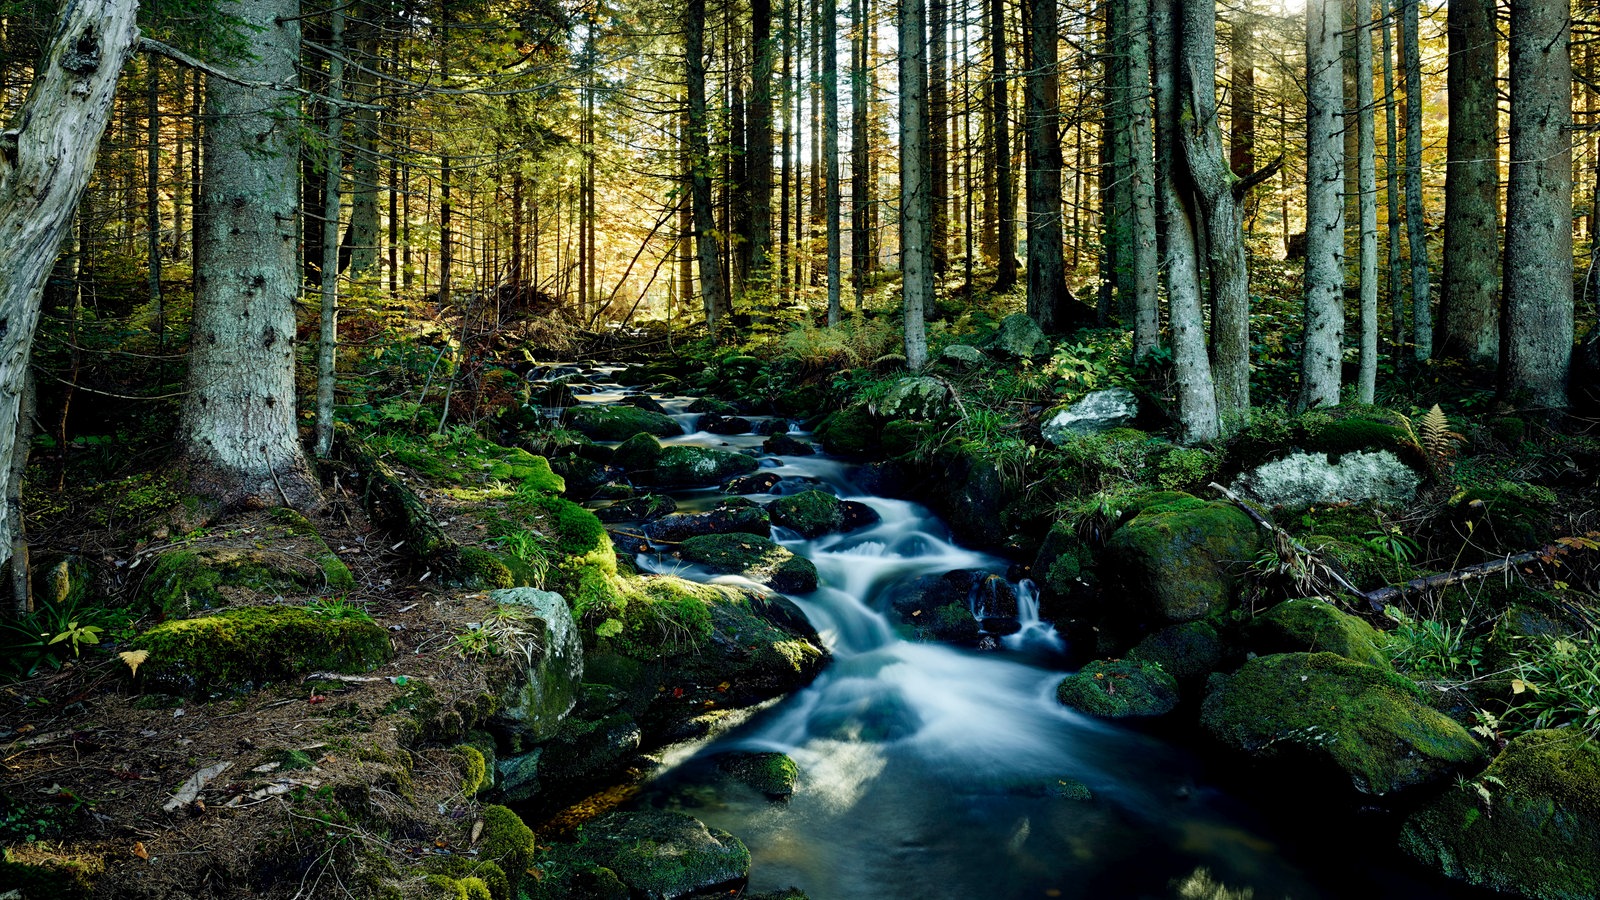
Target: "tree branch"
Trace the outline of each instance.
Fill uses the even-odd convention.
[[[1233,190],[1236,199],[1242,201],[1250,190],[1274,176],[1281,168],[1285,158],[1281,154],[1266,166],[1242,178],[1234,185]]]

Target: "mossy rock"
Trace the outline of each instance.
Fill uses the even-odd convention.
[[[1409,566],[1398,565],[1394,559],[1369,544],[1356,540],[1344,540],[1321,534],[1308,536],[1300,542],[1327,563],[1334,566],[1352,583],[1363,590],[1370,590],[1413,578],[1416,571]]]
[[[1282,602],[1255,618],[1245,628],[1246,643],[1255,652],[1263,655],[1294,652],[1331,652],[1350,660],[1381,668],[1389,668],[1389,658],[1383,650],[1385,637],[1365,621],[1339,610],[1329,603],[1314,597]]]
[[[706,826],[698,820],[681,813],[651,810],[627,813],[609,813],[585,824],[583,849],[590,860],[610,870],[638,896],[661,900],[692,896],[716,887],[740,885],[749,877],[750,851],[733,835]]]
[[[348,673],[367,672],[392,659],[393,652],[387,631],[370,621],[325,617],[300,606],[235,607],[198,618],[167,621],[152,628],[132,641],[132,647],[150,653],[139,674],[146,684],[179,691],[242,690],[320,670]]]
[[[743,533],[695,536],[684,541],[679,550],[684,559],[707,566],[715,572],[741,575],[785,593],[807,593],[817,589],[817,569],[810,561],[795,554],[767,538]]]
[[[639,433],[668,437],[682,435],[685,431],[676,421],[665,415],[625,404],[612,405],[583,405],[568,410],[567,417],[570,427],[592,439],[603,441],[623,441]]]
[[[1476,780],[1451,788],[1407,819],[1399,838],[1405,852],[1456,880],[1510,894],[1543,900],[1589,900],[1600,895],[1600,746],[1576,729],[1534,731],[1515,738]]]
[[[485,824],[478,846],[478,860],[497,865],[508,879],[508,896],[515,897],[535,853],[535,834],[517,814],[505,806],[491,805],[483,808],[480,814]]]
[[[512,559],[475,547],[464,547],[442,555],[432,562],[441,570],[440,583],[446,586],[468,590],[489,590],[510,588],[531,583],[532,574],[519,564],[514,566]]]
[[[767,437],[762,446],[763,452],[771,455],[784,456],[807,456],[814,455],[816,451],[814,446],[810,443],[799,439],[787,433],[777,433]]]
[[[861,458],[873,455],[879,446],[879,424],[865,407],[857,405],[832,413],[817,426],[815,435],[828,453],[850,458]]]
[[[1146,624],[1157,627],[1173,622],[1190,621],[1227,612],[1235,599],[1240,577],[1260,549],[1259,530],[1251,518],[1231,503],[1207,503],[1197,507],[1186,502],[1150,505],[1113,533],[1107,544],[1102,571],[1110,572],[1139,608],[1139,615]]]
[[[1222,659],[1224,647],[1217,631],[1208,621],[1197,621],[1170,625],[1143,638],[1127,655],[1130,660],[1157,664],[1181,684],[1188,686],[1216,670]]]
[[[458,855],[429,857],[425,868],[434,875],[429,882],[443,891],[443,896],[454,898],[463,897],[469,900],[517,900],[516,894],[511,889],[509,876],[497,863]]]
[[[718,761],[719,769],[741,783],[770,798],[788,798],[794,793],[800,772],[798,765],[787,754],[775,752],[742,752],[723,755]]]
[[[1036,583],[1050,595],[1057,598],[1068,598],[1092,578],[1093,553],[1070,523],[1058,522],[1050,528],[1031,566],[1031,573]]]
[[[1233,676],[1213,675],[1202,707],[1201,722],[1206,732],[1223,746],[1259,762],[1287,763],[1296,777],[1319,776],[1366,794],[1383,795],[1439,780],[1459,770],[1483,763],[1483,749],[1461,725],[1426,704],[1427,694],[1414,683],[1389,670],[1355,662],[1333,653],[1289,653],[1252,658]]]
[[[871,406],[871,412],[883,420],[944,421],[950,416],[954,400],[952,389],[941,379],[924,376],[907,376],[895,380],[882,395]]]
[[[644,471],[654,469],[660,458],[663,448],[658,438],[651,434],[641,432],[630,437],[616,448],[612,456],[612,465],[630,472]]]
[[[871,507],[852,501],[844,501],[824,491],[808,490],[775,499],[766,506],[774,524],[790,529],[809,539],[835,532],[850,530],[877,523],[881,518]]]
[[[676,512],[677,508],[676,501],[669,496],[661,494],[644,494],[619,501],[603,508],[595,510],[596,517],[603,523],[612,524],[623,522],[651,522]]]
[[[707,414],[725,416],[735,416],[741,411],[735,404],[711,397],[701,397],[692,402],[685,410],[690,413]]]
[[[661,517],[647,524],[644,529],[645,534],[653,540],[676,543],[695,536],[734,533],[763,534],[771,530],[768,510],[753,506],[724,506],[720,508],[698,513],[678,513]]]
[[[6,892],[0,896],[14,896],[22,900],[87,900],[91,895],[90,887],[83,873],[64,866],[37,866],[0,859],[0,889]]]
[[[1179,700],[1178,683],[1158,663],[1133,660],[1093,661],[1075,674],[1067,676],[1057,687],[1057,700],[1065,706],[1094,717],[1108,719],[1140,718],[1164,715],[1176,708]]]
[[[350,590],[355,584],[348,567],[317,538],[315,543],[322,549],[313,560],[301,554],[249,548],[176,549],[160,555],[146,574],[139,593],[138,608],[168,616],[181,616],[200,610],[228,606],[231,598],[242,599],[258,594],[291,594]]]
[[[639,474],[637,480],[664,487],[692,487],[717,485],[733,477],[751,474],[759,468],[758,460],[743,454],[715,448],[690,445],[671,445],[663,448],[653,469]]]

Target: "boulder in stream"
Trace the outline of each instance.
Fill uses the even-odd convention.
[[[856,501],[844,501],[833,495],[820,490],[808,490],[780,497],[767,504],[773,523],[792,530],[809,539],[813,539],[829,533],[851,530],[878,522],[880,518],[872,508]]]
[[[692,537],[714,534],[744,533],[755,534],[767,531],[769,527],[769,516],[767,510],[754,506],[725,506],[713,510],[696,513],[679,513],[663,517],[645,526],[644,533],[653,540],[678,543]]]
[[[679,554],[685,559],[705,566],[716,572],[741,575],[785,593],[808,593],[817,589],[817,570],[810,560],[799,556],[765,537],[744,533],[693,536],[682,542]]]
[[[1111,661],[1098,660],[1090,663],[1077,673],[1068,676],[1057,686],[1057,699],[1065,706],[1096,718],[1110,719],[1141,718],[1165,715],[1177,707],[1179,696],[1178,683],[1159,663],[1128,659]]]
[[[607,441],[623,441],[637,434],[642,433],[663,437],[678,436],[685,432],[676,421],[665,415],[625,404],[612,405],[581,405],[567,411],[568,422],[573,429],[594,440]]]
[[[621,402],[628,405],[667,416],[667,411],[661,403],[650,395],[642,393],[631,393],[624,396]]]
[[[1464,727],[1427,704],[1428,696],[1420,687],[1395,672],[1355,662],[1333,653],[1289,653],[1251,658],[1233,676],[1212,675],[1202,707],[1201,725],[1220,745],[1260,763],[1279,763],[1296,778],[1317,778],[1344,784],[1362,794],[1382,795],[1441,780],[1460,770],[1483,764],[1484,750]]]
[[[1451,878],[1497,891],[1542,900],[1578,900],[1600,896],[1600,746],[1575,728],[1529,732],[1514,739],[1478,778],[1447,789],[1405,821],[1400,837],[1401,849]]]
[[[696,430],[724,436],[748,434],[753,430],[750,420],[739,416],[729,416],[714,414],[707,414],[699,417],[696,423]]]
[[[735,837],[682,813],[653,810],[611,813],[596,818],[584,825],[582,855],[609,870],[635,895],[653,900],[666,900],[697,895],[712,888],[739,885],[749,877],[750,851]]]
[[[1384,637],[1367,622],[1337,609],[1330,603],[1319,598],[1306,598],[1282,602],[1250,621],[1245,630],[1247,646],[1256,653],[1265,654],[1301,651],[1312,652],[1331,652],[1352,660],[1381,668],[1390,668],[1388,656],[1382,651]]]
[[[807,456],[812,455],[816,452],[814,446],[808,442],[796,438],[786,433],[777,433],[769,436],[762,446],[763,451],[771,455],[788,456]]]
[[[736,494],[750,494],[767,493],[782,480],[781,476],[773,472],[761,472],[761,473],[734,478],[728,481],[722,488],[723,493]]]
[[[770,798],[785,799],[794,793],[800,770],[794,760],[786,754],[775,752],[737,752],[722,755],[718,760],[718,768],[733,778]]]
[[[1142,623],[1157,627],[1174,622],[1188,621],[1227,611],[1235,597],[1240,577],[1261,548],[1258,528],[1248,516],[1232,504],[1202,501],[1179,494],[1176,499],[1148,506],[1112,534],[1107,543],[1102,568],[1138,606]]]
[[[682,486],[686,487],[718,485],[736,476],[754,473],[759,467],[758,460],[743,454],[715,448],[684,444],[664,446],[653,471],[644,474],[644,480],[659,486]]]
[[[602,523],[613,524],[624,522],[650,522],[675,512],[677,508],[676,502],[670,496],[659,494],[645,494],[622,500],[600,509],[595,510],[595,515]]]

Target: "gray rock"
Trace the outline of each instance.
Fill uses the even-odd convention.
[[[872,405],[871,413],[885,419],[901,419],[921,421],[939,420],[947,415],[952,404],[952,395],[949,387],[941,379],[914,376],[901,378],[894,382],[882,398]]]
[[[1231,489],[1274,507],[1302,507],[1310,504],[1376,502],[1391,504],[1403,504],[1413,499],[1423,480],[1421,475],[1389,450],[1347,452],[1334,461],[1332,454],[1298,452],[1262,465],[1241,475]]]
[[[551,737],[573,708],[583,679],[584,661],[581,637],[566,600],[558,593],[525,587],[492,592],[488,597],[506,611],[522,611],[522,617],[508,619],[508,625],[526,633],[516,642],[526,653],[508,653],[504,658],[515,661],[514,675],[500,692],[496,721],[501,728],[535,742]]]
[[[994,339],[994,349],[1003,355],[1015,358],[1036,358],[1050,353],[1050,345],[1045,335],[1038,325],[1027,314],[1019,313],[1007,317],[1000,324],[999,329]]]
[[[1137,398],[1132,391],[1119,387],[1092,392],[1070,406],[1056,410],[1040,428],[1045,440],[1055,446],[1063,446],[1075,438],[1125,426],[1135,418],[1138,412]]]
[[[537,795],[542,789],[539,764],[543,748],[536,748],[530,752],[500,759],[495,764],[497,776],[496,780],[500,797],[509,802],[520,802],[528,800]]]
[[[975,347],[963,344],[953,344],[944,348],[939,357],[939,362],[956,369],[967,370],[983,368],[989,363],[988,357]]]
[[[688,896],[721,885],[733,885],[744,881],[749,875],[750,857],[748,849],[732,834],[709,828],[698,820],[679,812],[649,811],[609,813],[590,822],[584,828],[585,847],[595,862],[611,870],[638,896],[661,900]]]

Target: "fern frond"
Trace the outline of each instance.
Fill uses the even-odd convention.
[[[1435,404],[1428,412],[1421,417],[1418,430],[1422,445],[1433,459],[1439,462],[1447,460],[1454,454],[1457,445],[1465,441],[1464,436],[1451,430],[1449,420],[1439,405]]]

